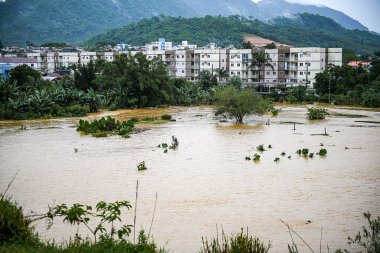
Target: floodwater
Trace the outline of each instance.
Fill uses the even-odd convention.
[[[137,228],[149,229],[153,213],[156,193],[158,194],[157,205],[151,233],[158,244],[173,252],[195,252],[200,249],[202,236],[216,236],[216,225],[220,233],[222,227],[226,235],[248,227],[250,233],[272,243],[272,252],[287,252],[287,244],[292,242],[287,229],[279,219],[286,221],[315,251],[319,250],[321,228],[323,228],[322,251],[327,253],[327,243],[332,253],[338,247],[347,248],[347,235],[355,235],[364,223],[362,213],[368,211],[375,215],[380,215],[380,124],[358,122],[354,121],[380,121],[380,112],[331,108],[335,112],[367,115],[369,118],[346,118],[330,116],[326,120],[310,122],[305,119],[306,107],[283,107],[277,119],[269,116],[247,118],[245,125],[221,123],[213,115],[213,109],[206,107],[180,107],[161,109],[105,112],[89,116],[90,120],[110,113],[118,119],[126,119],[132,116],[154,116],[171,113],[177,121],[159,125],[143,125],[147,130],[126,139],[116,136],[101,138],[81,135],[74,129],[78,119],[66,119],[11,122],[0,122],[0,189],[5,189],[17,171],[20,171],[8,192],[28,212],[42,213],[48,211],[48,205],[64,203],[71,204],[76,203],[95,204],[99,201],[129,200],[134,206],[136,179],[139,183],[137,214]],[[56,220],[54,225],[47,231],[44,222],[37,223],[36,227],[41,236],[59,241],[66,240],[75,234],[76,228]],[[308,148],[315,153],[319,151],[321,142],[328,151],[326,158],[305,159],[295,154],[297,149]],[[262,153],[260,162],[246,161],[245,157],[256,153],[255,147],[261,144],[274,146]],[[178,150],[169,150],[166,155],[157,145],[166,142],[170,144],[172,134],[179,138]],[[133,224],[133,211],[129,210],[123,217],[127,223]],[[136,165],[145,160],[148,170],[139,172]],[[307,250],[302,242],[295,236],[295,240],[303,252]],[[300,122],[293,131],[293,124],[280,124],[287,121]],[[26,126],[28,130],[19,130],[21,124]],[[329,136],[322,136],[325,127]],[[79,233],[86,233],[86,229],[80,228]],[[278,163],[274,162],[275,157],[281,158]],[[286,156],[280,156],[281,152],[286,152]],[[270,118],[270,125],[265,124]]]

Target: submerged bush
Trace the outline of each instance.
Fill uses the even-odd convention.
[[[263,144],[260,145],[256,147],[257,151],[263,152],[266,151]]]
[[[87,121],[81,119],[78,124],[77,130],[85,134],[91,134],[95,137],[107,137],[107,133],[114,133],[122,136],[128,138],[130,133],[132,132],[138,120],[137,118],[132,118],[127,121],[120,122],[109,116],[105,117],[107,118],[102,117],[102,118],[98,120],[96,119],[92,122]]]
[[[139,171],[143,170],[147,170],[147,168],[145,164],[145,161],[144,161],[140,163],[139,164],[137,167]]]
[[[313,108],[308,108],[308,111],[306,115],[307,115],[307,119],[312,120],[316,120],[325,119],[326,116],[329,115],[328,111],[326,109],[322,108],[317,108],[311,107]]]
[[[320,156],[326,156],[327,152],[327,150],[325,149],[320,149],[320,150],[317,154]]]
[[[164,120],[171,120],[172,119],[172,115],[168,114],[163,114],[165,115],[161,115],[161,119]]]

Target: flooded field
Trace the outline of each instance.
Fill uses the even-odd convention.
[[[314,249],[319,249],[320,231],[323,227],[323,251],[327,252],[327,242],[331,252],[338,247],[347,248],[347,235],[354,235],[364,223],[362,213],[367,211],[380,216],[380,112],[330,108],[330,112],[345,114],[357,114],[369,116],[365,118],[354,118],[330,115],[326,120],[311,122],[305,119],[306,107],[283,107],[277,119],[269,116],[247,118],[247,124],[241,125],[220,122],[214,117],[212,108],[202,107],[179,108],[109,112],[118,119],[126,119],[132,116],[156,116],[166,113],[172,114],[177,121],[159,125],[143,125],[148,130],[125,139],[115,136],[100,138],[80,135],[74,128],[79,119],[66,119],[16,122],[0,122],[0,190],[4,189],[19,169],[19,174],[8,192],[28,212],[44,213],[49,205],[64,203],[83,203],[94,204],[100,201],[130,200],[134,206],[136,180],[139,179],[139,195],[137,213],[137,227],[148,230],[152,216],[156,192],[158,196],[157,208],[152,229],[155,241],[173,252],[195,252],[200,249],[202,236],[216,236],[216,224],[223,227],[226,234],[248,227],[250,232],[263,240],[272,242],[272,252],[285,252],[291,240],[287,229],[279,220],[287,221]],[[43,222],[37,224],[37,231],[45,238],[53,238],[59,241],[66,240],[76,232],[76,229],[57,221],[48,231]],[[312,160],[299,157],[295,152],[299,149],[306,148],[315,153],[319,151],[321,142],[328,152],[324,159],[316,155]],[[179,148],[166,154],[157,145],[165,142],[170,143],[172,134],[179,139]],[[246,161],[244,157],[256,154],[256,146],[261,144],[274,146],[261,154],[261,162]],[[141,172],[137,171],[137,164],[145,160],[148,170]],[[132,224],[133,212],[129,211],[125,219],[127,223]],[[105,112],[97,115],[90,115],[90,119],[109,114]],[[28,130],[19,130],[22,123]],[[297,122],[295,131],[291,122]],[[274,162],[275,157],[281,158],[278,163]],[[329,136],[322,136],[326,129]],[[302,249],[302,242],[296,240]]]

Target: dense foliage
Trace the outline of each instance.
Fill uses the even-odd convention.
[[[124,138],[128,138],[130,133],[134,130],[135,125],[139,120],[136,118],[131,118],[130,120],[121,122],[109,116],[105,117],[107,118],[102,117],[102,118],[98,120],[96,119],[92,122],[87,121],[81,119],[78,124],[77,130],[85,134],[91,134],[95,137],[107,137],[107,134],[117,134],[123,136]]]
[[[360,105],[370,107],[380,107],[380,60],[372,60],[372,66],[368,71],[362,67],[356,68],[352,68],[348,66],[341,66],[332,67],[325,71],[316,75],[316,82],[314,85],[317,95],[320,96],[319,100],[323,102],[330,102],[335,104],[356,105]]]
[[[121,28],[113,29],[93,37],[86,42],[86,45],[95,46],[98,44],[117,43],[121,41],[134,45],[143,45],[148,42],[155,41],[160,37],[164,37],[169,41],[179,44],[183,40],[188,40],[190,43],[202,46],[212,42],[216,43],[221,46],[235,45],[237,47],[241,46],[243,39],[243,34],[255,35],[292,45],[301,46],[336,47],[349,48],[357,53],[366,54],[372,54],[377,50],[380,43],[380,36],[369,32],[356,30],[349,30],[345,29],[331,19],[321,16],[304,13],[298,15],[296,19],[279,18],[270,23],[267,23],[238,16],[223,17],[219,16],[215,17],[209,16],[198,18],[166,17],[161,16],[143,20],[136,23],[132,23]]]
[[[231,85],[217,93],[218,108],[215,115],[223,115],[230,118],[234,118],[237,123],[243,123],[243,118],[248,115],[255,114],[260,115],[267,111],[269,106],[268,101],[264,100],[261,96],[255,93],[252,89],[248,89],[240,90],[235,87]]]
[[[85,92],[76,88],[72,79],[66,77],[61,80],[52,82],[43,80],[38,72],[25,65],[21,65],[11,69],[11,77],[6,81],[0,78],[0,119],[23,119],[38,118],[61,117],[83,116],[91,111],[93,112],[98,110],[100,105],[100,95],[95,92],[91,89]]]
[[[326,116],[329,115],[327,110],[323,108],[315,108],[311,107],[313,108],[308,108],[308,111],[306,115],[308,120],[318,120],[325,119]]]

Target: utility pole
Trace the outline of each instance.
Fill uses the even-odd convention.
[[[331,73],[329,73],[329,87],[328,85],[329,94],[328,99],[330,105],[331,103],[330,98],[331,94],[330,96],[331,92]]]

